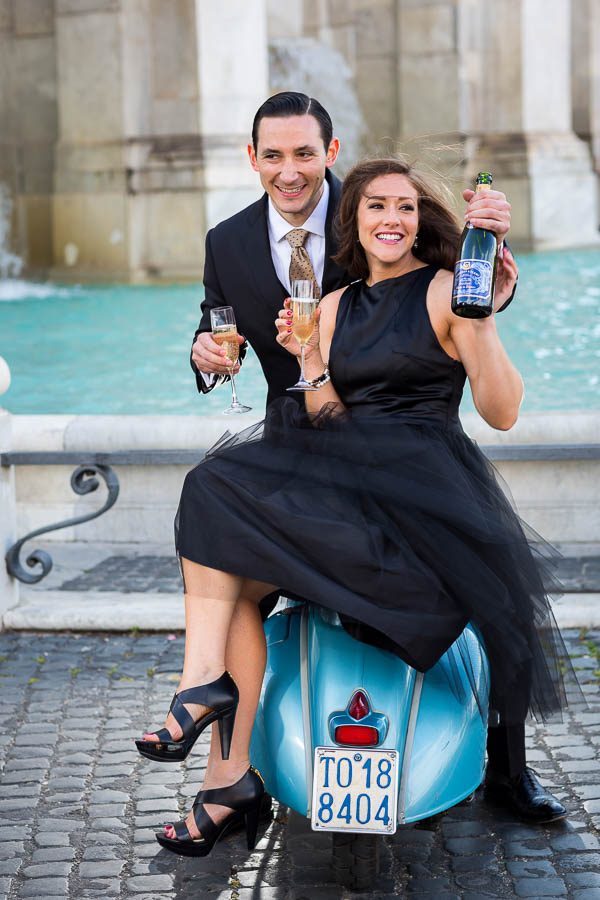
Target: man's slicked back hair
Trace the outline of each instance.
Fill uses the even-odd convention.
[[[252,141],[255,152],[257,151],[258,139],[258,133],[260,122],[263,118],[282,118],[294,116],[312,115],[318,122],[326,152],[333,137],[333,128],[331,119],[328,113],[318,101],[303,93],[287,91],[278,93],[269,98],[259,107],[254,118],[252,130]]]

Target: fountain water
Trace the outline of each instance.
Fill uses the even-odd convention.
[[[13,208],[12,197],[9,189],[6,184],[0,183],[0,280],[18,277],[22,269],[23,263],[20,257],[8,249],[10,237],[12,206]]]
[[[317,98],[331,115],[334,127],[334,134],[340,139],[341,153],[335,169],[343,175],[363,153],[362,140],[366,130],[365,124],[356,93],[352,71],[340,52],[312,38],[291,38],[271,40],[269,48],[269,78],[271,91],[297,90]]]

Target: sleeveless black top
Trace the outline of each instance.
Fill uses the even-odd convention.
[[[329,363],[332,381],[343,403],[356,415],[374,417],[391,414],[413,421],[423,420],[445,425],[458,424],[458,411],[466,376],[462,363],[451,358],[442,348],[431,324],[426,304],[427,290],[438,269],[428,265],[396,277],[381,281],[370,287],[363,281],[353,282],[340,298]]]

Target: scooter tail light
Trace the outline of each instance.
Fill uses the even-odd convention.
[[[379,744],[379,735],[377,729],[369,726],[353,725],[341,725],[336,727],[335,731],[334,740],[339,744],[355,746],[372,746]]]
[[[369,702],[364,692],[360,690],[357,690],[348,708],[348,714],[354,719],[358,721],[366,716],[371,712]]]

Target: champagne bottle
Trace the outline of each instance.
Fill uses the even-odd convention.
[[[461,236],[458,257],[455,267],[451,305],[452,312],[462,317],[479,318],[490,316],[493,311],[495,281],[497,261],[497,243],[496,236],[493,232],[476,227],[467,222]],[[489,173],[481,173],[477,176],[475,192],[491,188],[492,177]]]

